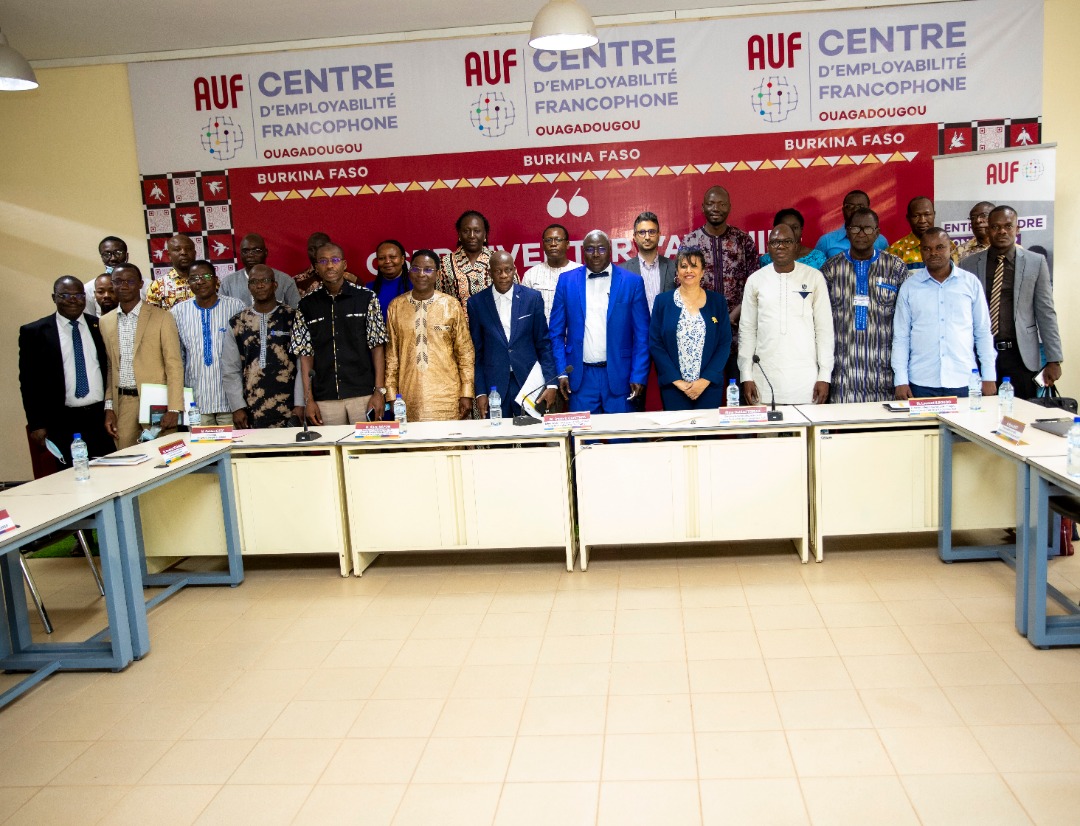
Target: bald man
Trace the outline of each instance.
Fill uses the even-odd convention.
[[[189,286],[188,279],[191,267],[196,259],[196,248],[191,238],[181,234],[176,234],[169,239],[166,245],[166,249],[172,268],[166,275],[153,281],[146,293],[145,303],[168,311],[179,303],[192,299],[194,295]]]
[[[241,268],[220,280],[220,295],[237,298],[250,308],[253,304],[253,298],[247,283],[255,266],[265,265],[269,254],[269,249],[263,237],[256,233],[249,233],[241,239],[239,251]],[[291,276],[281,271],[271,268],[276,284],[275,297],[278,302],[294,309],[298,306],[300,297],[296,283]]]

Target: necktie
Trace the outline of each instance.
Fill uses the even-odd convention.
[[[89,393],[89,386],[81,333],[77,321],[70,321],[72,332],[72,339],[76,378],[75,397],[80,399],[86,397]]]
[[[588,276],[589,279],[609,277],[611,272],[604,271],[599,273],[589,273]]]
[[[1005,261],[1004,256],[998,256],[992,282],[989,306],[989,310],[992,334],[996,336],[999,329],[999,324],[1001,297]]]

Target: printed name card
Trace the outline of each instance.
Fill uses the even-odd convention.
[[[767,422],[768,407],[764,405],[758,406],[742,406],[722,407],[718,408],[719,424],[737,424]]]
[[[387,422],[378,421],[374,422],[355,422],[354,438],[359,439],[372,440],[390,438],[400,438],[400,422],[396,421]]]
[[[191,455],[187,444],[184,440],[180,439],[175,441],[168,443],[158,448],[160,454],[165,464],[168,465]]]
[[[1003,416],[996,431],[996,435],[1005,440],[1016,445],[1021,444],[1021,438],[1026,426],[1024,423],[1007,416]]]
[[[545,414],[543,418],[544,429],[554,431],[577,430],[591,430],[591,412],[584,412],[572,412],[552,414]]]
[[[0,509],[0,535],[10,532],[18,528],[13,519],[5,509]]]
[[[958,412],[958,402],[956,396],[943,397],[911,398],[908,403],[910,416],[921,416],[934,415],[942,413]]]
[[[232,426],[196,426],[191,428],[190,442],[207,442],[230,441],[234,440],[234,432]]]

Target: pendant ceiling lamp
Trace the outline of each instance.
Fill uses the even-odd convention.
[[[9,46],[5,35],[0,31],[0,91],[18,91],[34,89],[39,86],[34,72],[27,60],[18,52]]]
[[[595,25],[589,12],[576,0],[550,0],[538,12],[532,26],[529,43],[535,49],[555,51],[571,51],[594,46],[598,41]]]

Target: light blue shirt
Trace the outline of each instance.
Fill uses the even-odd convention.
[[[958,388],[967,386],[973,369],[980,368],[982,381],[996,381],[996,354],[985,295],[976,275],[953,265],[949,275],[942,284],[932,278],[928,269],[913,270],[900,289],[895,309],[892,360],[895,386],[914,384],[930,387]],[[977,350],[979,363],[974,359]]]
[[[850,241],[847,236],[845,227],[841,226],[840,228],[822,235],[815,246],[815,249],[822,251],[827,259],[839,254],[850,250]],[[886,250],[889,244],[885,236],[880,234],[874,243],[875,248],[882,251]]]

